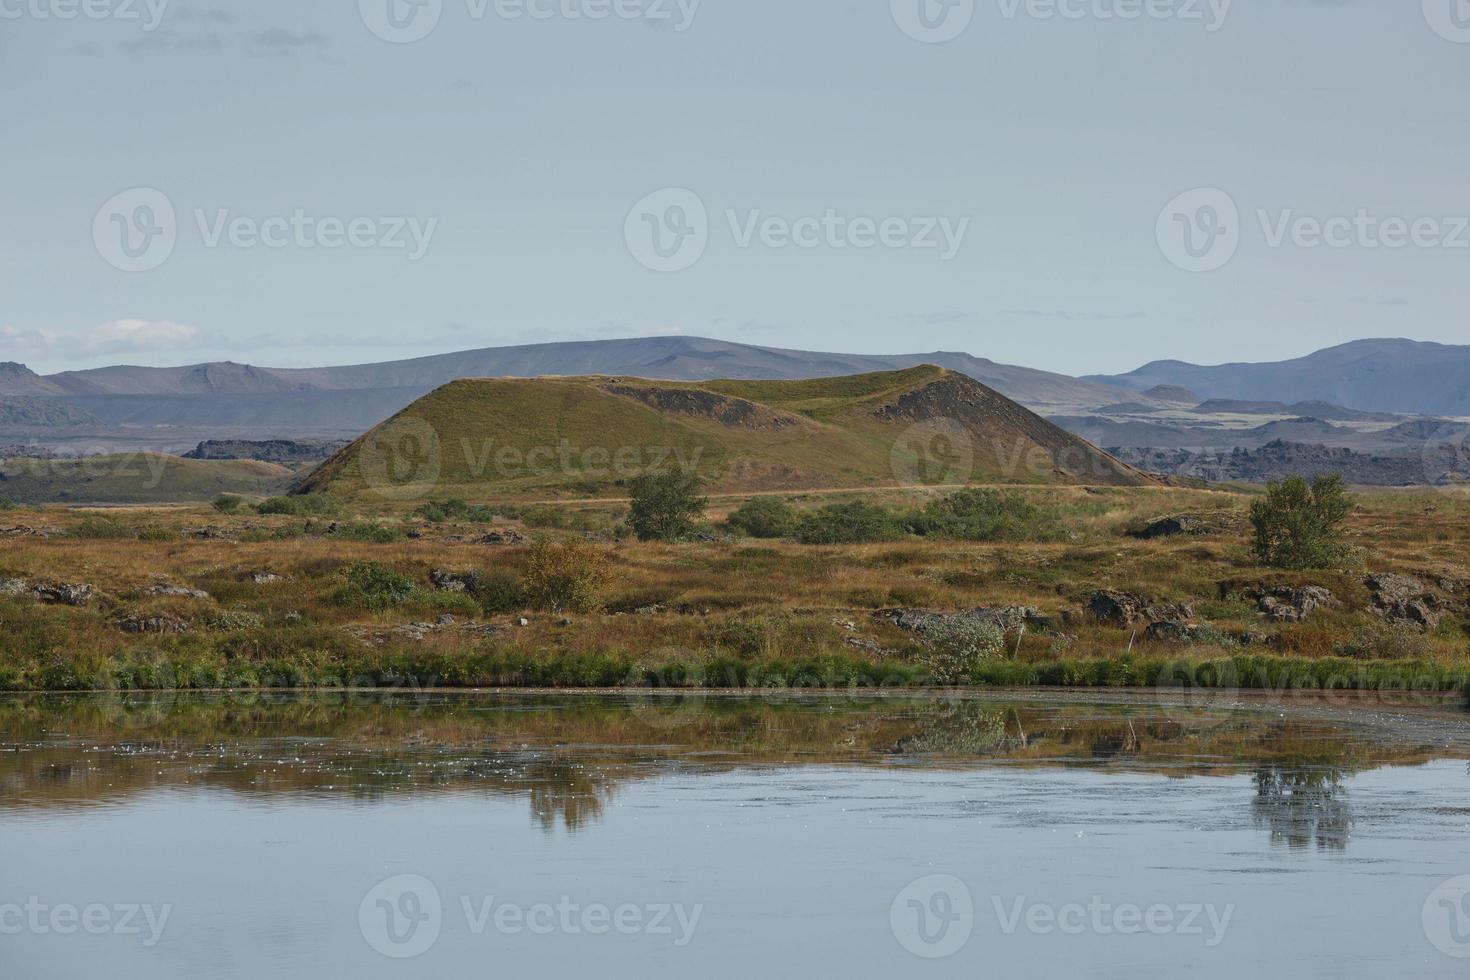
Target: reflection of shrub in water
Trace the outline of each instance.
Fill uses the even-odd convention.
[[[1328,768],[1290,769],[1273,766],[1259,769],[1256,774],[1257,795],[1252,801],[1257,823],[1270,829],[1273,843],[1283,843],[1293,849],[1304,849],[1314,844],[1320,849],[1341,850],[1346,848],[1352,824],[1352,813],[1342,782],[1342,770]]]
[[[987,707],[979,702],[970,701],[935,706],[917,718],[918,730],[898,741],[893,749],[898,754],[994,755],[1021,744],[1021,740],[1009,735],[1006,711]]]

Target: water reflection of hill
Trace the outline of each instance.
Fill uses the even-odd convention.
[[[1084,766],[1111,771],[1196,775],[1255,774],[1255,812],[1277,838],[1294,846],[1344,841],[1350,817],[1339,792],[1343,774],[1388,763],[1413,764],[1446,755],[1442,749],[1389,745],[1342,721],[1284,718],[1267,713],[1171,709],[1149,706],[919,698],[742,698],[694,695],[670,700],[639,695],[313,695],[26,698],[0,699],[0,807],[12,809],[78,808],[120,801],[155,790],[211,789],[261,800],[282,796],[361,801],[442,793],[481,793],[525,798],[541,826],[575,829],[595,820],[621,784],[672,771],[719,772],[747,766],[914,765],[944,768],[987,763],[1027,766]]]

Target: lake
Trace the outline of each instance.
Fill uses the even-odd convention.
[[[398,977],[1160,977],[1462,977],[1470,963],[1470,727],[1457,705],[1340,700],[1044,694],[801,696],[408,693],[18,696],[0,698],[0,973],[11,978]]]

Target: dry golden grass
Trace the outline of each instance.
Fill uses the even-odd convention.
[[[594,530],[611,570],[602,611],[580,614],[526,612],[530,625],[513,626],[522,609],[485,610],[468,596],[433,590],[428,577],[433,569],[473,570],[511,582],[526,570],[527,546],[474,544],[491,524],[425,524],[403,512],[374,519],[420,536],[379,544],[341,539],[322,520],[221,514],[200,506],[114,509],[104,516],[128,530],[164,540],[69,538],[87,513],[61,508],[8,511],[0,527],[25,527],[52,535],[0,537],[0,579],[92,584],[99,594],[86,608],[41,605],[26,597],[0,599],[0,666],[135,657],[148,653],[241,662],[319,652],[327,658],[371,648],[461,653],[486,647],[550,655],[619,653],[649,665],[720,654],[769,658],[828,655],[876,659],[909,657],[916,639],[873,614],[893,606],[956,610],[985,606],[1029,605],[1055,621],[1053,630],[1009,638],[1009,654],[1021,661],[1084,660],[1134,654],[1210,656],[1230,652],[1146,643],[1142,633],[1096,624],[1081,613],[1091,592],[1106,587],[1196,606],[1197,618],[1225,630],[1273,633],[1273,652],[1313,658],[1338,655],[1378,627],[1361,580],[1365,571],[1397,571],[1442,583],[1449,613],[1440,629],[1403,646],[1401,654],[1455,669],[1468,666],[1466,630],[1470,583],[1470,498],[1431,493],[1380,493],[1363,496],[1348,531],[1362,566],[1340,571],[1285,573],[1259,567],[1251,556],[1246,527],[1198,537],[1134,540],[1124,531],[1150,518],[1183,512],[1222,511],[1244,517],[1249,495],[1204,490],[1047,488],[1025,492],[1058,509],[1065,533],[1054,543],[998,544],[914,539],[878,544],[827,547],[725,538],[690,544],[636,543]],[[1243,593],[1258,583],[1324,585],[1342,599],[1343,607],[1289,628],[1264,623]],[[417,582],[420,590],[404,603],[377,610],[342,603],[343,571],[357,561],[378,562]],[[176,636],[127,633],[118,627],[127,618],[166,619],[188,630]],[[574,503],[587,525],[609,529],[622,515],[620,505]],[[148,596],[145,590],[161,582],[205,591],[208,599]],[[867,495],[898,506],[919,503],[933,491],[893,491]],[[448,613],[457,624],[408,636],[395,630]],[[800,506],[819,506],[832,498],[816,493],[792,496]],[[714,500],[710,516],[718,521],[739,499]],[[536,536],[537,530],[501,520],[495,527]],[[465,621],[499,626],[498,633],[461,629]],[[256,584],[257,571],[282,576],[281,582]]]

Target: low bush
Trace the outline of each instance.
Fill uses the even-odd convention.
[[[987,489],[965,489],[933,502],[904,522],[912,533],[922,536],[978,541],[1047,541],[1060,539],[1064,533],[1059,514],[1033,503],[1020,493]]]
[[[559,542],[546,539],[538,540],[531,546],[523,579],[525,601],[533,608],[545,611],[585,613],[594,611],[603,605],[603,593],[609,580],[608,557],[605,552],[583,539],[574,538]]]
[[[481,574],[472,594],[484,613],[492,615],[514,612],[521,608],[523,604],[524,587],[520,576],[502,569],[495,569]]]
[[[805,515],[798,521],[794,533],[794,538],[802,544],[821,545],[867,543],[893,540],[902,536],[903,530],[892,513],[886,509],[875,505],[856,501],[829,505]]]
[[[1003,631],[993,624],[959,617],[942,618],[924,632],[927,649],[919,658],[920,662],[933,673],[935,680],[945,684],[969,681],[981,663],[1003,653],[1005,640]]]
[[[403,540],[404,532],[397,527],[373,522],[355,522],[338,526],[333,533],[333,537],[359,542],[385,544]]]
[[[294,496],[268,498],[256,505],[257,513],[263,515],[278,515],[302,517],[330,517],[339,515],[342,510],[342,502],[327,494],[306,494]]]
[[[70,537],[88,540],[114,540],[131,539],[135,537],[135,532],[127,526],[111,518],[96,514],[86,514],[81,521],[68,532]]]
[[[244,498],[231,494],[221,494],[212,503],[213,508],[217,511],[224,514],[235,514],[244,504]]]
[[[782,538],[791,534],[796,524],[796,510],[785,500],[778,497],[759,497],[745,502],[727,518],[726,524],[731,530],[753,538],[762,539]]]
[[[338,605],[367,610],[382,610],[403,604],[412,599],[417,591],[417,586],[414,580],[380,563],[371,561],[355,561],[343,573],[343,585],[333,594],[332,601]]]

